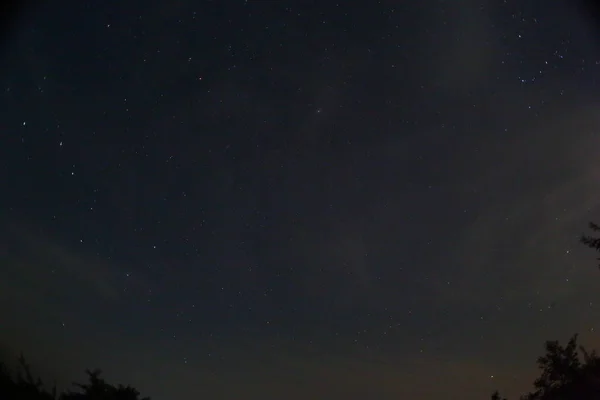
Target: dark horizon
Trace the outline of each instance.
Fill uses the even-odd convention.
[[[58,6],[40,2],[23,13],[2,47],[5,60],[0,67],[0,154],[3,188],[0,200],[0,356],[23,352],[43,378],[68,383],[83,377],[84,368],[101,368],[110,382],[131,384],[154,400],[202,397],[209,399],[379,399],[456,397],[481,400],[497,389],[511,399],[528,389],[535,374],[535,361],[546,339],[566,340],[576,332],[587,347],[600,348],[600,276],[594,256],[577,242],[588,221],[600,219],[598,77],[600,69],[600,42],[593,21],[567,0],[543,7],[512,2],[420,2],[336,3],[184,0],[171,4],[134,0],[126,3],[69,1]]]

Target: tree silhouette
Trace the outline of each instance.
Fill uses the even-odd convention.
[[[588,352],[584,347],[576,345],[578,336],[576,333],[563,348],[557,341],[547,341],[545,345],[545,355],[538,358],[537,363],[542,374],[534,381],[534,391],[521,396],[521,400],[583,400],[600,399],[600,356],[594,351]],[[600,237],[581,235],[579,241],[588,247],[600,252]],[[491,400],[507,400],[499,395],[499,391],[494,391],[491,396]],[[595,232],[600,232],[600,226],[590,221],[589,228]],[[596,260],[600,261],[600,257]]]
[[[11,373],[10,369],[4,364],[0,362],[0,399],[5,400],[150,400],[149,396],[141,398],[139,391],[130,386],[119,385],[115,386],[106,382],[104,379],[100,378],[101,371],[97,369],[95,370],[85,370],[88,377],[88,383],[74,383],[73,385],[79,389],[78,391],[66,391],[57,395],[56,384],[48,391],[40,378],[34,378],[29,365],[21,354],[15,374]]]
[[[582,234],[579,241],[588,247],[600,252],[600,238],[598,237],[590,236]],[[592,231],[596,232],[600,231],[600,226],[592,222],[589,222],[588,226]],[[600,257],[596,259],[600,262]],[[600,268],[600,263],[598,264],[599,268]]]
[[[584,400],[600,398],[600,358],[595,351],[589,352],[582,346],[577,345],[578,335],[574,335],[563,348],[558,341],[547,341],[545,345],[546,354],[537,359],[538,368],[542,371],[540,375],[534,382],[534,391],[521,396],[521,400]],[[500,397],[497,391],[492,394],[491,400],[507,400]]]
[[[493,392],[491,396],[491,400],[508,400],[504,397],[501,397],[498,391],[497,390]]]
[[[4,364],[0,364],[0,398],[5,399],[40,400],[53,400],[57,398],[56,393],[56,387],[54,386],[51,391],[47,391],[44,387],[43,383],[40,378],[34,379],[29,365],[21,353],[18,362],[18,367],[15,376],[12,375],[8,367]]]
[[[83,391],[78,393],[72,392],[64,393],[59,400],[86,400],[90,399],[97,400],[150,400],[149,397],[140,398],[140,393],[134,388],[130,386],[125,386],[121,385],[115,386],[109,384],[104,380],[99,377],[102,372],[98,369],[94,370],[85,370],[88,376],[89,382],[88,384],[73,383]]]

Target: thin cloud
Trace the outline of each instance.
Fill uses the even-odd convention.
[[[123,291],[123,286],[118,280],[119,268],[113,264],[81,251],[76,250],[51,237],[39,228],[35,229],[33,224],[29,223],[24,219],[5,218],[2,234],[8,243],[3,250],[12,279],[17,279],[25,285],[22,290],[30,290],[42,297],[48,294],[58,294],[59,287],[63,291],[69,288],[86,293],[91,293],[106,301],[113,302],[119,300]],[[145,286],[145,280],[136,274],[134,282],[141,286]],[[72,281],[72,285],[57,285],[57,280],[64,281]]]

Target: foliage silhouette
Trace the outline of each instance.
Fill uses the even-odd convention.
[[[100,378],[101,370],[85,370],[88,377],[88,383],[83,384],[79,383],[72,384],[80,390],[76,391],[66,391],[58,394],[55,384],[50,390],[46,389],[44,384],[40,378],[34,378],[29,365],[21,354],[18,364],[15,374],[11,373],[10,369],[4,364],[0,363],[0,399],[5,400],[150,400],[149,397],[140,397],[139,391],[130,386],[119,385],[115,386],[106,382],[104,379]]]
[[[581,234],[580,238],[580,242],[587,246],[588,247],[600,252],[600,238],[598,237],[590,236]],[[592,222],[590,222],[588,226],[592,231],[596,232],[600,231],[600,226]],[[600,257],[596,259],[600,262]],[[600,263],[598,264],[599,268],[600,268]]]
[[[504,397],[501,397],[498,391],[497,390],[493,392],[491,396],[491,400],[508,400]]]
[[[86,400],[90,399],[99,400],[150,400],[149,397],[140,398],[140,393],[134,387],[121,385],[115,386],[109,384],[99,377],[101,371],[97,369],[95,370],[86,370],[89,380],[89,384],[83,384],[75,383],[74,385],[80,388],[83,392],[73,392],[63,393],[60,399],[63,400]]]
[[[588,352],[583,346],[577,346],[577,339],[578,335],[574,335],[563,348],[557,341],[547,341],[545,345],[546,354],[537,359],[538,367],[541,371],[541,375],[534,381],[534,391],[522,396],[520,400],[583,400],[600,398],[600,358],[595,351]],[[492,394],[491,400],[504,400],[497,391]]]
[[[600,356],[594,351],[589,352],[583,347],[577,345],[578,335],[574,335],[563,348],[557,341],[547,341],[545,345],[545,355],[538,358],[537,363],[542,374],[534,381],[534,391],[521,396],[521,400],[583,400],[600,399]],[[581,235],[580,242],[588,247],[600,252],[600,237]],[[589,228],[595,232],[600,232],[600,226],[590,221]],[[491,400],[508,400],[500,396],[496,390],[491,396]],[[600,261],[600,257],[596,260]]]
[[[45,389],[43,383],[40,378],[34,379],[29,365],[21,354],[18,360],[18,367],[14,378],[6,364],[0,364],[0,398],[6,399],[41,400],[53,400],[57,398],[55,385],[50,392]]]

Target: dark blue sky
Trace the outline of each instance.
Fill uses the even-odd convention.
[[[182,399],[201,394],[208,399],[309,399],[483,398],[497,387],[509,395],[527,389],[544,341],[580,332],[584,343],[596,346],[600,279],[592,255],[576,242],[589,220],[598,218],[598,101],[599,45],[591,25],[565,1],[539,8],[512,1],[332,2],[182,1],[72,1],[37,7],[24,14],[3,49],[0,73],[1,258],[0,293],[1,343],[7,354],[23,350],[47,374],[68,383],[88,367],[102,367],[109,379],[130,383],[155,399]]]

